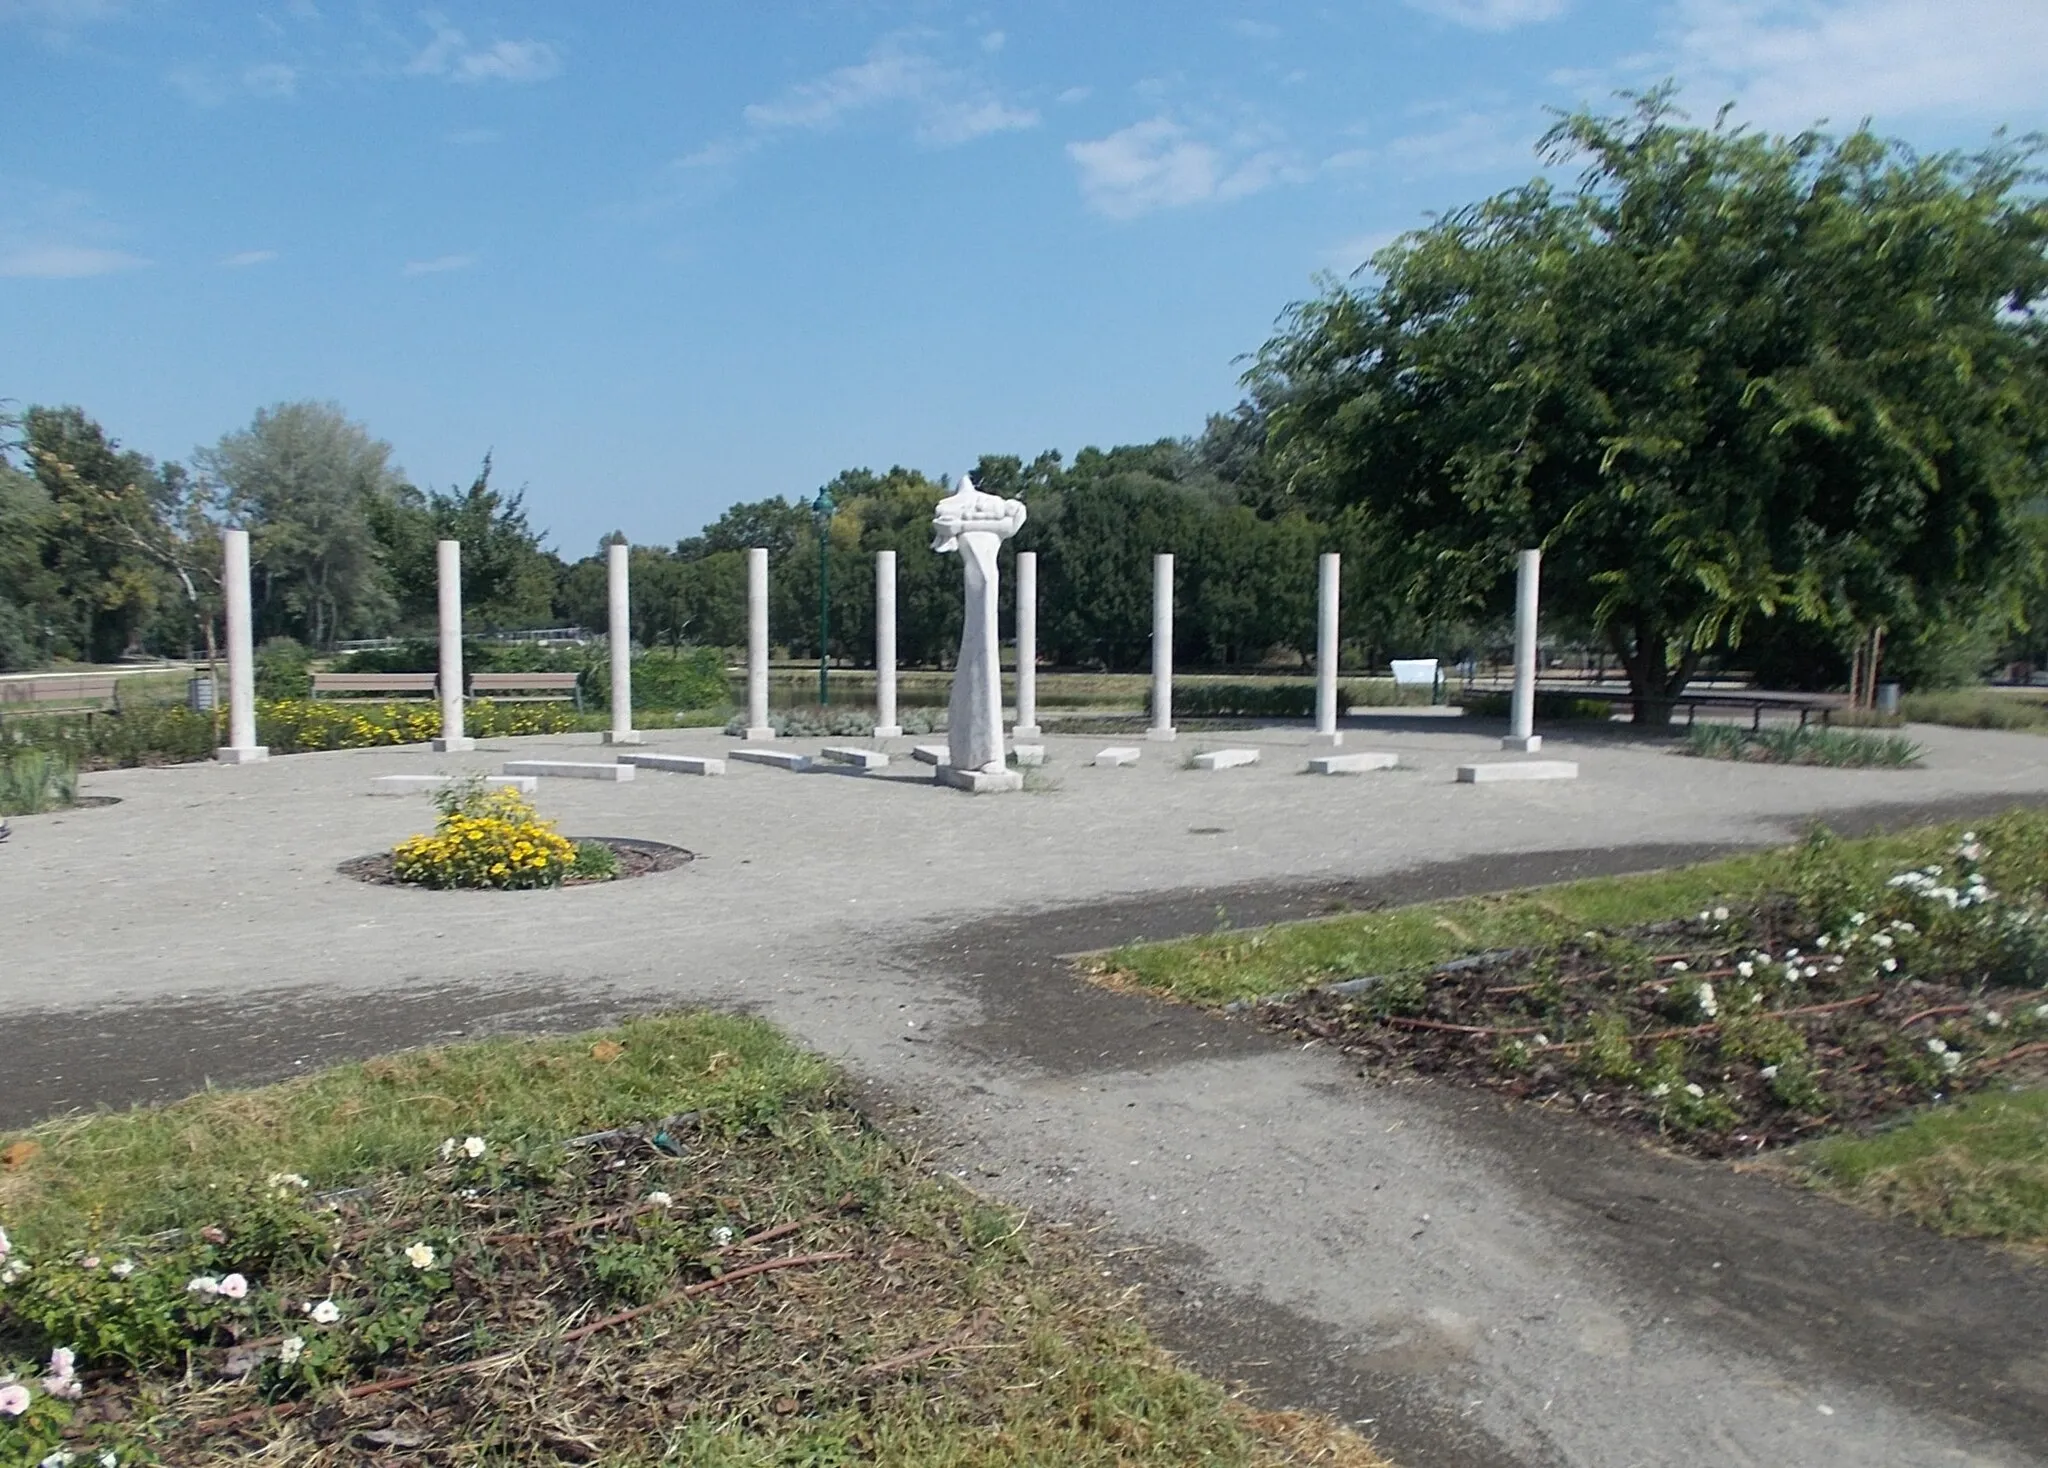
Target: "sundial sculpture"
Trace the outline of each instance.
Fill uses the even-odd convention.
[[[968,476],[962,475],[953,494],[941,499],[934,510],[934,552],[960,552],[965,580],[965,610],[961,643],[950,695],[948,743],[950,765],[954,771],[1002,774],[1006,767],[1002,720],[1002,693],[998,630],[998,547],[1020,529],[1028,511],[1024,503],[977,490]]]

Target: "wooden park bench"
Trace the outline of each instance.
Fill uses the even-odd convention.
[[[583,708],[578,674],[571,672],[528,672],[524,673],[477,673],[470,676],[470,697],[498,702],[550,702],[573,701],[578,712]]]
[[[1685,711],[1687,727],[1693,726],[1700,708],[1750,711],[1753,729],[1759,729],[1764,711],[1796,713],[1802,729],[1814,718],[1826,727],[1834,712],[1850,707],[1846,694],[1804,693],[1733,687],[1700,687],[1657,702],[1667,704],[1674,714],[1681,708]],[[1636,700],[1626,686],[1595,682],[1538,680],[1536,691],[1539,697],[1555,697],[1604,702],[1612,706],[1634,707]],[[1511,695],[1512,683],[1505,680],[1490,682],[1475,680],[1466,683],[1467,691]]]
[[[312,696],[316,698],[337,695],[362,695],[404,700],[431,700],[437,695],[438,675],[434,673],[349,673],[315,672],[312,676]]]
[[[8,714],[82,712],[90,719],[94,714],[120,711],[119,678],[114,675],[57,675],[0,680],[0,718]]]

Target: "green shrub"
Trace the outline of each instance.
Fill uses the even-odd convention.
[[[254,675],[256,697],[271,699],[305,698],[311,693],[311,672],[308,652],[303,645],[289,637],[280,636],[267,639],[256,652]]]
[[[768,725],[778,737],[870,737],[876,727],[872,710],[858,708],[813,706],[771,711],[768,716]],[[906,735],[918,735],[943,731],[947,728],[948,717],[946,709],[900,708],[899,723]],[[724,733],[737,736],[744,733],[747,726],[746,714],[739,713],[730,718],[724,726]]]
[[[578,878],[592,880],[614,880],[619,874],[619,862],[612,847],[601,841],[582,841],[576,843],[569,875]]]
[[[64,808],[76,802],[77,760],[66,752],[32,748],[18,748],[10,750],[0,749],[0,815],[31,814]]]
[[[710,708],[726,703],[728,696],[724,656],[719,650],[706,647],[651,650],[634,657],[631,670],[633,701],[635,709],[676,711]],[[593,706],[607,706],[610,698],[610,671],[608,659],[599,655],[583,673],[585,697],[595,701]]]
[[[1901,713],[1907,721],[1983,729],[2038,729],[2048,725],[2048,703],[2038,696],[2008,693],[1993,689],[1978,689],[1906,694],[1901,699]]]
[[[1616,712],[1628,708],[1603,699],[1579,697],[1558,691],[1539,691],[1536,696],[1533,713],[1535,719],[1544,722],[1608,722]],[[1506,693],[1484,692],[1461,696],[1459,702],[1467,715],[1491,718],[1508,718],[1511,712],[1511,695]]]
[[[1316,689],[1312,683],[1217,683],[1197,682],[1176,685],[1172,696],[1175,717],[1274,718],[1313,718],[1316,712]],[[1352,702],[1350,692],[1340,683],[1337,690],[1338,713],[1347,712]],[[1146,713],[1152,713],[1150,692],[1146,698]]]

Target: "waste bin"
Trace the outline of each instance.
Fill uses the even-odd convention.
[[[216,705],[216,685],[211,675],[198,675],[189,679],[187,695],[188,708],[195,712],[210,712]]]
[[[1877,685],[1876,694],[1876,711],[1886,716],[1895,716],[1899,713],[1901,684],[1894,682],[1882,682]]]

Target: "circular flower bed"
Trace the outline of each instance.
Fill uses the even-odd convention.
[[[436,798],[440,814],[434,832],[406,838],[387,854],[343,863],[343,873],[375,882],[415,885],[436,889],[485,889],[520,890],[609,881],[673,867],[690,854],[663,844],[608,838],[571,839],[558,833],[553,822],[543,820],[522,793],[509,787],[487,788],[474,778],[455,784]]]

